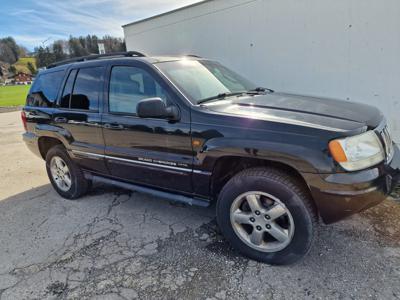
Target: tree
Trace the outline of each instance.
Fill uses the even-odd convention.
[[[125,43],[123,39],[114,37],[107,35],[103,37],[102,40],[104,44],[106,53],[108,53],[126,51],[126,48]]]
[[[31,63],[33,62],[28,62],[27,65],[27,67],[32,75],[34,75],[38,72],[37,71],[33,64]]]
[[[37,68],[41,68],[46,67],[56,61],[54,53],[52,53],[48,47],[43,48],[41,45],[40,47],[35,49],[35,53],[36,63]]]
[[[68,41],[69,47],[70,57],[76,57],[85,56],[89,54],[89,52],[84,47],[85,41],[84,43],[84,38],[77,38],[70,36],[69,40]]]
[[[28,51],[24,46],[19,45],[18,46],[13,37],[7,37],[3,38],[0,38],[0,61],[7,62],[5,63],[13,64],[18,61],[19,57],[24,57],[27,55]]]
[[[18,56],[21,57],[25,57],[27,56],[29,51],[28,50],[26,47],[19,45],[18,46]]]
[[[11,65],[10,66],[8,69],[9,72],[13,74],[16,74],[17,70],[16,70],[15,66]]]
[[[0,60],[12,64],[16,62],[19,58],[19,46],[16,44],[15,40],[11,37],[8,37],[0,39]]]
[[[89,35],[83,36],[76,37],[70,36],[68,40],[59,40],[55,41],[48,47],[41,47],[35,48],[36,68],[41,68],[46,67],[54,62],[76,57],[86,56],[92,54],[96,54],[99,52],[98,48],[98,44],[100,40],[96,35]],[[110,36],[104,36],[101,40],[105,45],[106,54],[107,53],[125,51],[125,43],[123,39]]]
[[[57,61],[63,60],[67,58],[67,54],[65,53],[63,47],[64,49],[63,41],[61,40],[57,40],[59,41],[55,41],[52,46],[52,51],[54,55],[54,59]]]
[[[0,41],[0,61],[2,61],[11,64],[15,63],[17,60],[11,49],[10,49],[8,45],[5,44]]]
[[[97,54],[98,52],[98,40],[99,40],[97,36],[95,35],[87,35],[85,39],[85,46],[87,50],[90,54]]]
[[[0,61],[2,61],[11,64],[15,63],[18,59],[18,58],[8,43],[3,40],[5,39],[0,39]]]

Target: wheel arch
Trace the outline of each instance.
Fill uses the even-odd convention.
[[[210,182],[210,189],[213,199],[217,199],[219,193],[223,187],[230,179],[243,170],[258,167],[273,168],[284,172],[299,182],[306,190],[313,202],[315,209],[317,209],[316,203],[312,196],[310,188],[302,174],[295,167],[283,162],[260,158],[245,157],[237,156],[224,156],[217,159],[214,166]],[[225,171],[229,169],[229,173]]]
[[[54,137],[46,136],[40,136],[38,140],[38,145],[40,154],[43,159],[46,159],[46,156],[49,150],[53,147],[57,145],[62,145],[64,146],[63,142],[59,139]]]

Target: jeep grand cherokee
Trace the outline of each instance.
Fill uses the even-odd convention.
[[[45,160],[48,176],[54,188],[63,198],[76,199],[87,192],[94,180],[194,205],[207,206],[215,200],[218,224],[223,234],[236,249],[251,258],[272,264],[289,264],[304,256],[310,249],[319,219],[331,223],[380,203],[392,190],[399,177],[400,156],[398,147],[392,142],[385,119],[378,109],[362,104],[282,93],[260,87],[216,62],[194,56],[178,57],[147,57],[137,52],[97,55],[60,62],[39,73],[30,90],[22,115],[25,128],[24,139],[29,148]]]

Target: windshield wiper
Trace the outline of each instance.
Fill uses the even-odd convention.
[[[242,95],[248,92],[244,91],[240,91],[242,92],[235,92],[221,93],[217,95],[210,97],[202,99],[198,101],[197,100],[197,104],[201,104],[209,101],[216,100],[221,100],[226,98],[227,97],[235,96],[238,95]]]
[[[274,92],[274,90],[267,88],[261,87],[257,87],[257,88],[250,90],[247,91],[248,94],[254,94],[263,93],[267,92],[272,93]]]
[[[221,93],[217,95],[199,100],[197,103],[197,104],[201,104],[210,101],[217,100],[221,100],[226,98],[227,97],[235,96],[239,95],[250,94],[258,94],[268,92],[273,93],[271,92],[275,92],[271,89],[261,87],[257,87],[257,88],[250,90],[246,91],[234,92],[228,92]]]

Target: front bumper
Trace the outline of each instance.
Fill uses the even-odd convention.
[[[389,164],[383,163],[374,168],[363,170],[358,172],[329,174],[303,174],[305,179],[310,187],[311,193],[319,211],[322,220],[327,224],[335,222],[354,214],[362,211],[380,203],[391,193],[400,180],[400,153],[399,148],[395,145],[395,154]]]

